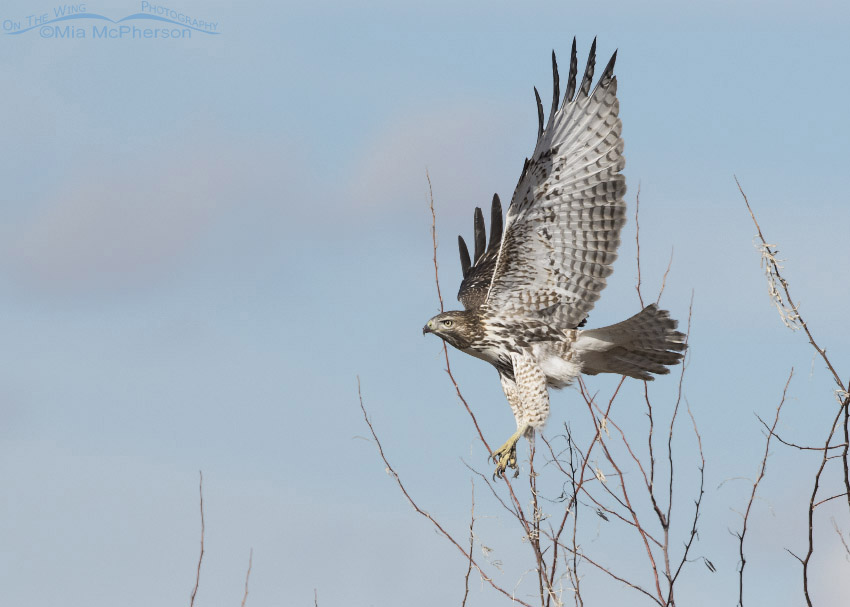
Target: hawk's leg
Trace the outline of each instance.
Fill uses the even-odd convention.
[[[500,374],[503,389],[514,414],[517,424],[517,431],[498,449],[492,455],[493,461],[497,464],[495,475],[501,477],[507,468],[513,468],[515,472],[514,477],[518,476],[516,445],[522,436],[531,437],[534,429],[544,425],[549,413],[549,402],[545,375],[530,352],[525,350],[521,353],[512,353],[511,357],[514,371],[514,381]]]

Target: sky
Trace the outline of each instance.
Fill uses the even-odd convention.
[[[838,369],[850,374],[847,164],[850,9],[837,2],[605,3],[547,2],[314,3],[106,2],[60,5],[9,0],[0,11],[0,129],[6,142],[0,149],[0,425],[0,605],[151,606],[189,603],[200,549],[199,474],[202,470],[206,545],[196,606],[233,605],[242,600],[249,553],[253,554],[248,605],[398,605],[461,604],[466,563],[403,499],[370,440],[358,405],[357,382],[388,457],[418,502],[461,538],[468,528],[471,467],[490,470],[443,366],[440,343],[419,330],[439,309],[434,283],[427,171],[433,186],[441,286],[449,308],[461,275],[454,238],[471,238],[473,210],[497,193],[507,202],[537,133],[532,86],[549,96],[553,48],[564,66],[575,35],[582,60],[595,35],[601,62],[616,50],[630,218],[609,285],[589,318],[591,327],[609,325],[637,312],[634,207],[639,187],[643,293],[657,293],[672,252],[662,305],[683,322],[694,299],[684,395],[699,425],[706,458],[706,493],[695,554],[712,560],[716,574],[697,562],[686,567],[679,598],[694,606],[736,602],[737,525],[765,445],[756,415],[773,416],[791,367],[795,370],[778,430],[802,444],[819,443],[835,405],[831,380],[802,335],[787,330],[772,307],[753,241],[755,231],[733,179],[738,175],[769,242],[777,246],[800,309]],[[799,564],[786,552],[805,553],[805,507],[818,457],[774,446],[749,529],[748,592],[762,604],[801,606]],[[513,420],[492,368],[452,352],[454,374],[492,443],[513,431]],[[813,578],[820,604],[835,604],[850,593],[850,567],[831,529],[831,516],[850,530],[850,517],[838,500],[820,510]],[[494,576],[522,593],[525,547],[516,528],[476,480],[479,538],[506,566]],[[86,17],[43,25],[63,6],[115,20],[159,7],[196,20],[199,28],[180,38],[95,37],[93,28],[120,25]],[[685,424],[677,436],[677,495],[686,514],[696,476],[694,440]],[[594,520],[587,545],[622,568],[631,566],[622,529]],[[551,437],[568,421],[580,428],[583,403],[574,388],[552,393]],[[641,383],[630,380],[619,398],[615,420],[639,433],[644,421]],[[589,575],[586,588],[600,603],[632,595],[617,584]],[[669,416],[677,386],[674,373],[651,386],[660,410]],[[468,605],[491,605],[502,599],[476,581]],[[609,395],[616,380],[591,377],[590,389]],[[183,28],[136,18],[138,28]],[[74,37],[58,37],[64,24],[73,24]]]

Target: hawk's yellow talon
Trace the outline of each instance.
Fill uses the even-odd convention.
[[[500,447],[491,455],[493,461],[496,465],[495,476],[501,478],[508,467],[515,471],[514,475],[515,479],[519,475],[519,471],[517,463],[516,444],[526,431],[527,425],[519,429]]]

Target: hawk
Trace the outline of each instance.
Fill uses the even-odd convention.
[[[683,359],[686,335],[676,330],[677,322],[653,303],[626,321],[602,328],[587,330],[581,328],[611,273],[626,215],[622,125],[618,116],[617,81],[613,73],[616,51],[605,67],[595,87],[591,90],[596,57],[595,38],[580,82],[577,87],[578,63],[574,38],[565,97],[560,101],[558,68],[554,51],[552,55],[554,89],[551,109],[546,126],[540,97],[535,87],[538,116],[537,142],[531,157],[527,158],[503,223],[499,195],[493,196],[489,243],[481,210],[476,208],[474,218],[474,257],[470,257],[464,238],[458,237],[463,277],[458,296],[465,310],[444,312],[427,321],[422,333],[433,333],[461,351],[488,362],[497,369],[505,395],[516,419],[517,431],[492,455],[499,477],[510,467],[518,474],[516,444],[522,436],[529,438],[546,423],[549,413],[548,388],[564,388],[582,374],[613,373],[649,381]]]

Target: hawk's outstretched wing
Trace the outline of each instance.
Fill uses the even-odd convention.
[[[484,302],[491,283],[502,236],[502,207],[498,195],[494,195],[491,208],[490,240],[487,244],[486,231],[483,215],[480,208],[475,208],[474,223],[474,265],[470,259],[469,252],[463,238],[458,235],[458,241],[463,277],[458,294],[458,298],[467,310],[479,307]]]
[[[559,78],[554,52],[553,57],[554,92],[551,112],[545,130],[543,124],[543,110],[536,90],[539,124],[537,144],[531,158],[526,162],[506,217],[504,234],[486,301],[494,313],[536,318],[557,326],[574,327],[584,318],[597,300],[617,254],[620,230],[625,222],[625,178],[619,174],[625,164],[616,90],[617,83],[613,73],[616,51],[605,68],[595,89],[591,92],[596,43],[594,39],[580,87],[576,91],[577,59],[574,39],[566,94],[559,108]]]

